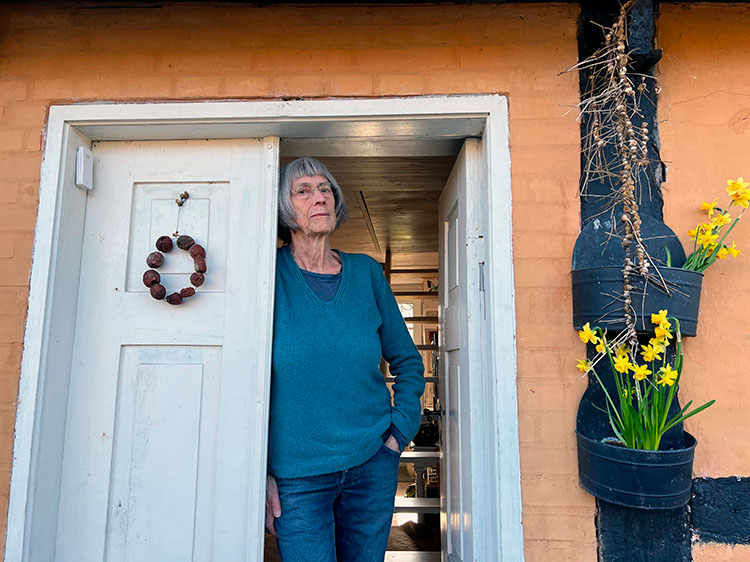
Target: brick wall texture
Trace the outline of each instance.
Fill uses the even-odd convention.
[[[662,157],[669,167],[664,190],[665,220],[680,236],[686,249],[691,242],[685,234],[705,216],[698,209],[700,203],[718,197],[721,205],[727,204],[726,179],[750,176],[750,96],[738,78],[750,59],[750,47],[745,43],[735,41],[725,33],[730,29],[743,29],[750,25],[750,8],[746,5],[700,5],[663,5],[658,23],[658,46],[666,53],[659,66],[659,78],[662,88],[659,106]],[[750,275],[750,228],[741,222],[730,236],[743,251],[737,259],[715,264],[704,277],[698,335],[685,343],[685,364],[681,386],[681,401],[693,399],[697,404],[716,397],[714,406],[687,422],[687,428],[699,439],[694,469],[696,477],[750,476],[750,433],[748,429],[747,398],[750,393],[750,381],[745,370],[750,344],[750,319],[737,294]],[[697,536],[692,550],[695,562],[734,561],[750,562],[750,545],[732,546],[702,543]]]
[[[100,101],[145,101],[237,99],[275,99],[281,97],[373,96],[502,93],[509,96],[513,196],[519,404],[524,533],[526,561],[590,562],[596,559],[593,499],[578,487],[574,433],[576,408],[585,384],[573,367],[583,350],[571,325],[569,262],[579,226],[579,202],[577,198],[579,129],[574,114],[567,111],[579,99],[576,74],[558,74],[575,63],[578,7],[574,4],[395,7],[291,7],[169,6],[158,8],[62,8],[24,5],[0,7],[0,512],[5,526],[15,411],[46,113],[50,105]]]

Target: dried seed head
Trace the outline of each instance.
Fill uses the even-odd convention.
[[[157,284],[150,287],[150,293],[153,298],[159,300],[164,298],[166,294],[166,290],[164,286],[160,284]]]
[[[164,261],[164,257],[162,253],[157,251],[158,252],[153,252],[149,254],[146,260],[148,267],[156,269],[163,265]]]
[[[194,244],[188,249],[190,256],[194,258],[199,256],[205,258],[205,250],[202,245],[196,244]]]
[[[160,283],[160,274],[156,271],[152,269],[148,269],[143,275],[143,282],[146,287],[151,287],[155,285]]]
[[[168,252],[172,250],[173,245],[171,236],[160,236],[157,240],[155,244],[156,248],[161,252]]]
[[[169,304],[173,305],[177,305],[182,304],[183,300],[180,294],[176,292],[174,292],[166,297],[165,299]]]
[[[187,235],[182,235],[177,238],[176,244],[179,248],[184,250],[188,250],[194,243],[193,238]]]

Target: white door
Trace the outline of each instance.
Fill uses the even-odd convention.
[[[473,419],[471,406],[478,407],[473,401],[483,399],[480,394],[482,353],[481,342],[482,294],[480,284],[480,268],[484,261],[479,194],[480,141],[467,138],[440,197],[439,206],[440,305],[439,310],[441,404],[443,412],[442,447],[444,461],[441,465],[441,525],[443,545],[443,561],[465,562],[474,561],[482,549],[475,532],[476,492],[472,484],[473,458],[481,444],[472,442],[472,424],[482,423],[481,419]]]
[[[70,385],[58,516],[55,560],[63,562],[163,562],[262,560],[263,497],[266,451],[266,409],[268,391],[275,249],[278,138],[239,140],[195,141],[106,142],[94,144],[94,188],[87,197],[81,278]],[[190,235],[206,248],[206,283],[180,306],[153,299],[142,282],[146,259],[159,235],[171,235],[178,227],[176,198],[186,190],[190,196],[180,210],[179,233]],[[168,293],[188,286],[193,263],[188,253],[174,247],[159,270]]]

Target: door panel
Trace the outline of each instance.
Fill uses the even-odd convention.
[[[200,289],[200,293],[225,290],[226,274],[228,222],[230,186],[228,182],[201,183],[197,182],[155,182],[135,184],[133,191],[132,214],[129,239],[133,242],[129,245],[126,290],[132,292],[149,292],[142,282],[144,256],[153,251],[154,242],[160,235],[171,234],[176,230],[189,234],[203,244],[211,246],[211,274],[206,276],[206,282]],[[159,271],[167,283],[172,286],[181,282],[193,271],[193,261],[185,251],[171,251]],[[190,198],[179,210],[179,228],[177,224],[175,195],[188,190]]]
[[[200,559],[210,559],[212,537],[211,528],[200,526],[194,529],[195,521],[208,521],[213,513],[216,481],[216,437],[218,433],[219,387],[221,368],[221,348],[204,346],[183,347],[151,346],[122,346],[115,420],[111,489],[108,512],[110,532],[107,543],[106,560],[193,560],[194,548]],[[153,477],[158,474],[169,475],[169,479]],[[193,542],[181,540],[187,536],[193,536]]]
[[[113,142],[94,145],[94,189],[88,195],[58,518],[55,560],[68,562],[96,562],[256,560],[262,544],[262,491],[265,479],[266,435],[276,214],[277,138],[221,141]],[[206,284],[178,307],[152,299],[141,279],[156,238],[180,229],[206,248]],[[193,263],[187,252],[174,247],[159,270],[168,293],[188,286]],[[184,190],[191,196],[181,208],[174,202]]]
[[[441,463],[441,524],[444,549],[443,559],[452,562],[468,562],[475,559],[474,518],[474,490],[472,484],[472,435],[473,422],[471,409],[472,381],[478,377],[481,366],[481,339],[478,335],[481,319],[478,274],[482,240],[476,197],[477,165],[480,147],[478,140],[468,139],[464,144],[441,195],[439,204],[441,280],[440,285],[440,374],[443,415],[442,450],[448,453],[446,462]]]

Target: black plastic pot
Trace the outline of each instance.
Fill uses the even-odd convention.
[[[651,332],[653,328],[650,321],[651,314],[667,308],[669,315],[675,317],[680,321],[681,334],[685,336],[695,336],[697,332],[697,323],[703,274],[677,268],[660,267],[659,272],[667,283],[671,294],[667,294],[658,286],[652,283],[645,283],[642,276],[631,276],[632,292],[632,304],[637,317],[636,329],[640,332]],[[580,330],[585,323],[616,331],[625,328],[624,315],[622,306],[623,283],[621,266],[605,266],[572,270],[573,323],[575,328]]]
[[[692,470],[696,440],[690,433],[684,432],[684,448],[654,451],[635,450],[590,439],[577,431],[578,449],[579,481],[585,490],[599,499],[615,504],[640,509],[671,509],[686,506],[690,498],[692,477]]]

